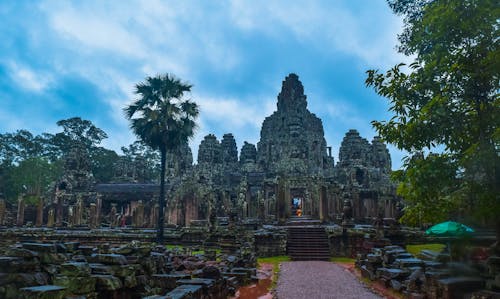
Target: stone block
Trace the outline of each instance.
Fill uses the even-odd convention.
[[[106,265],[98,263],[89,263],[89,266],[91,270],[91,274],[102,275],[113,275],[114,273],[109,265]]]
[[[403,286],[400,281],[393,279],[391,280],[390,281],[390,287],[397,291],[400,291],[401,290]]]
[[[11,247],[13,248],[9,248],[5,253],[6,256],[16,257],[20,257],[26,259],[31,259],[39,256],[37,252],[29,250],[25,248]]]
[[[127,288],[135,288],[138,284],[138,282],[135,275],[131,275],[133,276],[128,276],[124,278],[124,287]]]
[[[118,277],[123,278],[130,276],[135,276],[136,272],[139,268],[140,266],[136,264],[132,265],[111,265],[110,267],[113,274],[114,275]]]
[[[449,278],[446,278],[438,280],[438,283],[442,291],[442,298],[445,299],[459,298],[463,294],[472,292],[483,288],[485,283],[483,279],[476,277],[453,277]]]
[[[202,298],[203,295],[202,286],[198,285],[182,285],[177,287],[173,290],[166,294],[166,298],[169,299],[189,299]]]
[[[78,251],[79,251],[85,256],[90,256],[96,253],[98,249],[92,246],[83,246],[83,245],[78,247]]]
[[[43,285],[47,284],[48,276],[44,273],[38,272],[40,273],[0,273],[0,286],[4,286],[10,284],[14,284],[18,286],[23,287],[39,285]]]
[[[62,263],[60,267],[60,271],[61,275],[66,276],[74,277],[77,276],[81,276],[83,277],[90,276],[91,272],[91,269],[88,263],[76,262],[69,262],[67,263]]]
[[[78,242],[65,242],[64,244],[68,252],[72,252],[72,253],[77,251],[79,249],[80,243]]]
[[[389,280],[394,279],[401,280],[409,276],[410,274],[409,270],[390,268],[380,268],[376,270],[377,277],[379,277],[384,278]]]
[[[117,277],[110,275],[92,275],[96,280],[96,290],[99,291],[114,291],[122,288],[123,286],[121,280]]]
[[[68,291],[74,294],[87,294],[96,291],[96,278],[88,276],[86,277],[75,277],[59,275],[54,278],[53,282],[56,284],[67,288]]]
[[[17,257],[0,256],[0,267],[1,271],[8,273],[14,273],[35,271],[39,266],[39,263],[35,260],[25,261],[23,258]]]
[[[407,258],[405,259],[396,259],[393,264],[394,267],[399,267],[400,269],[419,268],[423,268],[424,264],[422,260],[415,258]]]
[[[54,285],[44,285],[42,286],[28,287],[20,289],[21,298],[26,299],[63,299],[67,292],[65,287]]]
[[[64,262],[67,260],[67,256],[64,254],[59,253],[39,252],[40,262],[43,264],[59,264]]]
[[[375,274],[364,265],[360,267],[360,269],[362,277],[369,278],[371,280],[375,280]]]
[[[57,249],[55,244],[39,243],[22,243],[22,247],[28,250],[34,251],[36,252],[55,253],[57,253]]]
[[[116,254],[93,254],[91,257],[94,262],[101,263],[107,265],[125,265],[127,264],[127,260],[124,255]]]
[[[182,273],[174,273],[172,274],[156,274],[152,275],[153,285],[162,289],[163,290],[170,290],[174,289],[177,285],[177,281],[181,279],[189,279],[192,277],[188,274]]]
[[[203,287],[205,289],[209,289],[215,285],[215,280],[211,279],[195,278],[191,278],[193,279],[181,279],[177,281],[177,285],[186,285],[184,284],[193,285],[199,285]]]

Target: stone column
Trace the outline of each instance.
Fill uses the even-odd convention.
[[[18,205],[17,218],[16,225],[19,226],[23,226],[24,222],[24,215],[25,207],[24,196],[22,193],[18,198]]]
[[[83,210],[83,201],[81,196],[78,196],[76,204],[74,207],[74,225],[78,225],[77,226],[82,224]]]
[[[158,203],[155,203],[151,209],[150,222],[150,227],[156,227],[158,219],[159,207]]]
[[[144,205],[142,200],[139,200],[138,204],[135,211],[137,216],[136,217],[136,226],[139,227],[143,227],[144,225]]]
[[[116,203],[111,203],[110,217],[110,227],[113,228],[117,226],[118,224],[117,216],[117,212]],[[91,222],[89,218],[89,226]]]
[[[55,223],[55,213],[54,208],[52,205],[49,209],[48,213],[47,222],[47,227],[53,227]]]
[[[43,219],[44,203],[44,199],[41,197],[39,197],[37,205],[36,223],[37,228],[38,227],[41,227],[43,224]]]
[[[56,196],[55,194],[56,200],[56,212],[55,219],[56,217],[55,223],[56,227],[60,227],[62,226],[63,218],[63,201],[62,196],[59,191],[56,191]]]
[[[89,215],[89,227],[91,228],[95,228],[96,226],[96,215],[97,211],[95,202],[90,204]]]
[[[101,227],[101,222],[102,216],[101,218],[102,210],[102,195],[98,193],[96,196],[96,200],[97,216],[97,226]]]
[[[5,224],[6,206],[5,200],[2,198],[0,198],[0,226],[3,226]]]
[[[75,223],[74,211],[75,209],[74,205],[70,205],[68,208],[68,220],[67,218],[68,227],[73,227],[73,226]]]

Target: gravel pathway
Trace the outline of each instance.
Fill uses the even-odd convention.
[[[338,265],[330,262],[314,261],[298,261],[294,262],[285,262],[281,264],[279,276],[276,291],[276,295],[278,299],[332,299],[336,298],[371,299],[380,299],[381,297],[373,293],[360,282],[352,273]]]

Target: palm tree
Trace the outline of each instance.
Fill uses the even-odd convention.
[[[138,99],[124,109],[127,118],[131,123],[131,128],[135,134],[145,143],[155,149],[160,151],[161,159],[160,191],[159,202],[159,211],[157,235],[157,240],[159,243],[163,242],[164,222],[166,156],[168,151],[176,149],[193,136],[196,125],[195,120],[199,113],[198,105],[190,100],[183,100],[184,93],[190,92],[192,85],[182,82],[177,78],[170,74],[166,74],[153,77],[147,77],[145,81],[137,84],[135,94],[139,95]]]

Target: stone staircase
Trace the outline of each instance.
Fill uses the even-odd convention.
[[[288,241],[287,248],[288,254],[293,261],[306,260],[322,260],[326,261],[330,259],[329,243],[327,235],[323,227],[318,225],[314,222],[304,219],[299,220],[291,219],[290,224],[287,229],[288,231]],[[311,225],[304,225],[303,223],[315,223]]]

